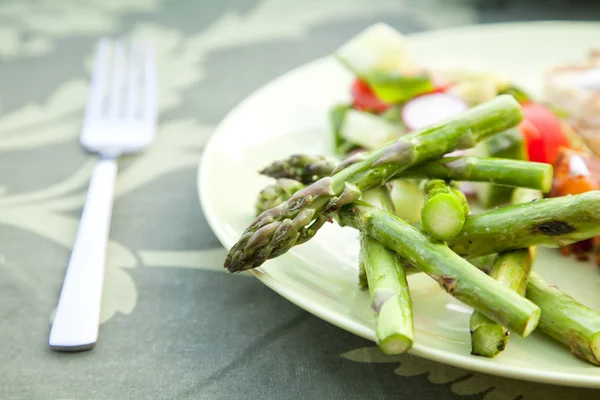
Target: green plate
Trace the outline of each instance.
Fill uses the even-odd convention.
[[[235,108],[218,127],[205,151],[199,171],[199,193],[204,211],[212,228],[225,247],[229,248],[253,219],[253,206],[256,193],[270,181],[256,172],[273,160],[283,158],[293,153],[333,154],[327,123],[327,112],[333,104],[347,100],[352,76],[330,57],[315,61],[290,72],[261,88]],[[409,280],[415,311],[416,341],[411,354],[471,370],[520,379],[564,385],[600,388],[600,369],[571,355],[567,349],[536,332],[524,340],[513,335],[506,350],[493,360],[470,355],[469,317],[471,310],[442,291],[435,282],[423,275],[415,275]],[[554,64],[584,59],[590,49],[600,44],[600,23],[544,23],[491,24],[410,35],[410,42],[417,61],[423,65],[476,67],[503,73],[538,96],[542,91],[542,72]],[[359,290],[357,283],[357,233],[329,223],[314,239],[252,272],[262,282],[292,302],[334,325],[374,341],[374,321],[367,293]],[[562,257],[556,249],[542,249],[535,267],[545,278],[590,307],[600,310],[600,270],[591,263],[582,263]]]

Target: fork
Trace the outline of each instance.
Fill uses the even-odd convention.
[[[79,351],[93,348],[98,338],[99,322],[106,256],[114,191],[117,173],[117,158],[122,154],[140,151],[151,145],[155,135],[157,120],[156,72],[153,48],[149,42],[134,42],[126,43],[122,40],[111,40],[106,38],[99,41],[80,138],[80,143],[86,151],[98,154],[99,159],[93,170],[77,234],[65,276],[49,338],[49,346],[56,351]]]

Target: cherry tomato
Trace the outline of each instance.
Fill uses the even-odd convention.
[[[367,84],[363,81],[357,78],[353,83],[351,87],[351,93],[353,100],[353,104],[356,109],[363,111],[368,111],[376,113],[380,113],[386,111],[391,105],[378,98]]]
[[[525,119],[520,123],[519,127],[522,134],[524,136],[530,161],[547,163],[547,158],[545,152],[545,147],[543,137],[536,127],[529,121],[529,120]]]
[[[532,158],[532,153],[530,153],[530,160],[548,163],[554,163],[561,147],[569,147],[569,140],[567,134],[564,132],[562,124],[558,117],[548,108],[538,103],[529,102],[521,105],[526,120],[534,126],[541,138],[541,145],[538,141],[538,138],[533,139],[531,145],[528,141],[528,149],[532,150],[536,159]],[[543,156],[538,157],[539,149],[531,149],[535,146],[542,146]],[[528,127],[524,129],[532,136],[531,129],[532,128]],[[528,137],[526,132],[525,137]]]

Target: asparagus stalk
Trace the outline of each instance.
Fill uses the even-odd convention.
[[[360,233],[360,268],[366,277],[366,283],[369,289],[372,306],[376,314],[376,335],[378,347],[385,354],[400,354],[410,350],[414,341],[414,326],[412,304],[406,276],[406,272],[404,264],[395,253],[364,233]],[[381,187],[366,192],[364,197],[369,198],[373,204],[392,213],[394,206],[391,201],[390,194],[386,187]]]
[[[377,345],[384,354],[401,354],[411,349],[414,339],[414,330],[412,308],[412,301],[410,295],[404,267],[396,255],[378,242],[367,235],[360,234],[361,250],[360,254],[361,262],[364,266],[369,284],[372,306],[376,314],[376,331]]]
[[[428,181],[425,186],[426,197],[424,206],[421,211],[421,229],[426,232],[435,239],[445,241],[457,235],[462,229],[466,216],[469,212],[469,206],[466,198],[463,193],[452,187],[444,181],[435,179]]]
[[[522,296],[525,295],[527,281],[535,258],[535,248],[512,250],[498,255],[489,273],[490,276]],[[477,311],[473,311],[470,321],[470,326],[472,349],[472,354],[488,357],[493,357],[505,349],[508,343],[510,332],[503,326],[492,321]],[[512,202],[516,204],[543,198],[542,192],[528,189],[517,188],[512,194]]]
[[[533,250],[527,249],[519,249],[500,254],[493,265],[489,275],[496,280],[522,296],[525,295],[526,284],[533,262],[534,257]],[[472,348],[472,354],[488,357],[493,357],[505,349],[509,339],[510,333],[503,325],[496,323],[477,311],[474,311],[470,320],[470,325]]]
[[[573,354],[596,365],[600,365],[600,312],[590,308],[578,302],[567,294],[561,291],[555,285],[549,285],[536,271],[531,271],[527,281],[525,297],[540,307],[541,311],[538,327],[542,332],[568,347]],[[516,250],[528,252],[527,258],[535,258],[535,247],[528,250]]]
[[[449,247],[461,256],[474,257],[503,252],[535,246],[558,247],[600,235],[600,191],[596,190],[577,195],[545,199],[527,203],[507,206],[496,210],[491,210],[467,217],[461,233],[448,241]]]
[[[394,175],[414,165],[439,157],[457,148],[468,148],[485,138],[516,125],[522,118],[520,105],[510,96],[499,96],[490,102],[471,108],[460,114],[425,128],[403,136],[396,141],[353,158],[345,160],[330,177],[326,177],[297,192],[285,203],[264,212],[246,229],[239,240],[230,250],[225,261],[225,267],[231,272],[238,272],[258,267],[267,260],[283,254],[295,245],[301,244],[313,237],[321,226],[342,206],[359,198],[362,191],[381,186]]]
[[[552,185],[553,169],[550,164],[499,158],[483,158],[468,156],[462,157],[445,157],[419,164],[397,174],[394,178],[420,178],[462,181],[485,182],[508,186],[523,187],[540,190],[545,193],[549,191]],[[262,170],[262,174],[275,178],[283,178],[294,179],[306,184],[312,183],[319,178],[329,176],[335,169],[337,162],[331,158],[323,156],[293,155],[287,159],[276,161]]]
[[[459,300],[479,311],[493,321],[508,327],[525,338],[535,329],[541,310],[534,304],[488,276],[470,264],[451,250],[444,244],[427,237],[411,225],[387,212],[362,202],[358,201],[341,208],[338,214],[341,226],[351,226],[372,237],[433,278],[450,294]]]
[[[446,157],[416,166],[401,173],[400,177],[423,178],[436,178],[446,180],[481,182],[487,182],[507,186],[522,187],[540,190],[545,193],[549,191],[552,185],[553,167],[549,164],[500,158],[485,158],[467,156],[463,157]]]
[[[558,341],[568,346],[573,354],[596,365],[600,365],[600,313],[578,302],[568,295],[560,291],[556,286],[547,284],[537,273],[532,272],[528,281],[526,293],[527,298],[539,306],[542,312],[539,324],[541,331]]]
[[[365,201],[371,204],[379,207],[388,211],[393,212],[394,209],[394,205],[391,199],[390,192],[384,187],[381,187],[366,191],[362,194],[361,198]],[[368,289],[369,285],[367,275],[365,268],[364,263],[360,262],[359,265],[359,287],[362,289]]]

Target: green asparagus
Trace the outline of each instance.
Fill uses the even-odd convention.
[[[331,157],[304,155],[293,155],[285,159],[274,162],[260,171],[261,174],[272,177],[277,179],[282,178],[292,179],[300,182],[304,184],[311,184],[322,178],[331,174],[338,164],[337,160]]]
[[[485,182],[508,186],[522,187],[540,190],[545,193],[549,191],[552,185],[553,169],[550,164],[499,158],[484,158],[468,156],[461,157],[445,157],[420,164],[403,171],[394,177],[401,178],[438,179],[460,181]],[[314,182],[314,180],[330,175],[338,164],[333,158],[322,156],[294,155],[287,159],[274,162],[260,172],[274,178],[286,178],[298,180],[306,184]]]
[[[360,239],[361,246],[360,259],[365,269],[369,285],[372,306],[376,314],[376,336],[378,346],[384,354],[399,354],[408,351],[412,346],[414,339],[414,330],[412,310],[412,304],[404,267],[396,255],[377,241],[365,234],[361,234]]]
[[[559,197],[503,207],[467,217],[461,233],[448,241],[448,245],[459,255],[469,257],[475,257],[535,246],[558,247],[600,235],[600,191],[596,190],[577,195]]]
[[[435,239],[445,241],[457,235],[462,229],[466,216],[469,212],[469,206],[466,198],[463,193],[457,190],[442,180],[431,180],[425,184],[426,197],[424,206],[421,211],[421,229]]]
[[[363,270],[366,277],[366,284],[370,292],[372,306],[376,314],[376,333],[377,343],[383,354],[399,354],[410,350],[414,341],[414,324],[412,310],[412,303],[408,286],[405,267],[403,262],[395,253],[364,233],[360,233],[360,257],[359,270]],[[383,186],[366,192],[363,197],[369,199],[372,204],[393,213],[394,206],[391,201],[390,194],[387,188]]]
[[[529,249],[519,249],[500,254],[496,260],[490,272],[490,276],[520,295],[524,297],[527,280],[533,261],[533,251]],[[510,335],[509,330],[500,324],[494,322],[479,312],[474,310],[470,320],[470,325],[472,348],[472,354],[488,357],[493,357],[505,349]]]
[[[366,191],[362,194],[361,198],[365,201],[371,204],[378,206],[391,212],[394,210],[394,205],[391,200],[390,192],[384,187],[380,187],[370,190]],[[368,289],[369,287],[366,271],[364,267],[364,263],[360,262],[359,265],[359,287],[362,289]]]
[[[259,215],[266,210],[273,208],[286,201],[296,192],[306,187],[302,183],[292,179],[281,178],[274,183],[267,186],[262,190],[261,190],[255,203],[256,214]]]
[[[341,207],[339,214],[340,225],[353,227],[361,232],[369,235],[427,274],[438,282],[441,287],[454,297],[477,310],[492,320],[507,327],[525,338],[536,328],[540,313],[539,307],[488,276],[452,251],[444,244],[427,237],[414,227],[396,216],[360,201]]]
[[[333,212],[359,198],[362,191],[383,185],[392,176],[412,166],[441,156],[457,148],[468,148],[485,138],[514,126],[522,120],[521,106],[510,96],[499,96],[492,101],[469,109],[453,117],[401,137],[392,143],[362,154],[355,158],[346,159],[330,177],[326,177],[297,192],[285,203],[264,212],[246,229],[239,240],[230,250],[225,261],[225,267],[231,272],[238,272],[258,267],[267,260],[283,254],[295,245],[301,244],[311,239],[322,225],[331,218]]]
[[[490,276],[522,296],[525,296],[526,285],[535,257],[535,248],[512,250],[498,255],[489,272]],[[493,357],[506,348],[511,333],[503,326],[492,321],[477,311],[473,311],[470,321],[470,325],[472,349],[472,354],[488,357]],[[542,192],[529,189],[516,188],[512,195],[513,205],[543,198]]]
[[[485,158],[467,156],[463,157],[446,157],[415,166],[401,173],[398,177],[423,178],[436,178],[446,180],[481,182],[493,183],[499,185],[530,188],[548,192],[552,186],[553,169],[550,164],[499,158]]]
[[[528,160],[527,147],[523,135],[518,128],[513,128],[485,140],[478,144],[475,148],[471,150],[471,154],[481,157],[494,157],[526,161]],[[475,186],[479,203],[488,208],[509,202],[513,191],[512,187],[486,183],[476,182]],[[550,188],[550,182],[547,187]]]
[[[600,313],[578,302],[568,295],[560,291],[556,286],[547,284],[537,273],[532,272],[528,280],[526,297],[539,306],[542,312],[539,327],[541,331],[569,347],[572,353],[596,365],[600,365]]]

